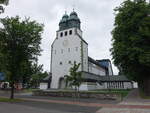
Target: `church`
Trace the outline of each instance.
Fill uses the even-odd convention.
[[[84,79],[80,87],[80,90],[89,90],[102,89],[113,88],[124,89],[132,88],[132,82],[129,80],[124,76],[117,76],[113,75],[113,72],[111,62],[109,59],[100,59],[96,60],[88,56],[88,43],[86,42],[82,36],[81,23],[77,13],[74,11],[68,15],[65,13],[59,23],[59,29],[56,33],[56,37],[51,46],[51,68],[50,66],[51,75],[44,80],[40,85],[40,89],[45,89],[49,88],[56,89],[64,89],[65,87],[65,81],[64,77],[65,75],[69,75],[69,71],[71,67],[72,67],[74,62],[79,63],[80,63],[80,67],[79,67],[78,71],[82,72],[82,76]],[[51,79],[49,85],[46,84],[48,84],[46,79]]]

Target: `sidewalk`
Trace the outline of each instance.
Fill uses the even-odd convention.
[[[132,109],[124,108],[125,109],[120,108],[114,109],[116,108],[103,108],[96,112],[97,113],[150,113],[150,109],[134,109],[136,108]]]
[[[143,99],[140,97],[138,89],[135,89],[133,90],[129,93],[127,97],[123,98],[125,99],[119,104],[126,105],[150,105],[150,99]]]
[[[120,103],[119,104],[118,106],[120,106],[120,108],[118,107],[119,108],[112,107],[114,108],[107,108],[105,107],[96,112],[97,113],[150,113],[150,107],[149,109],[150,105],[150,99],[141,99],[138,92],[138,89],[134,89],[136,90],[131,91],[125,99]]]

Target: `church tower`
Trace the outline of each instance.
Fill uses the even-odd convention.
[[[82,38],[82,33],[80,25],[81,23],[77,13],[74,11],[68,15],[65,13],[59,23],[59,30],[55,33],[57,34],[55,39],[51,46],[51,69],[52,77],[51,88],[56,88],[56,89],[60,88],[65,88],[65,84],[64,77],[65,75],[69,75],[69,71],[70,67],[72,67],[74,62],[79,63],[81,64],[78,71],[83,71],[88,72],[88,45],[86,41]]]

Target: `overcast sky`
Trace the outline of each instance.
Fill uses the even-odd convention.
[[[4,14],[0,15],[1,17],[10,16],[14,16],[18,15],[23,18],[26,17],[31,17],[31,19],[35,20],[40,23],[42,23],[45,25],[44,30],[44,32],[42,36],[42,44],[41,46],[43,50],[42,54],[43,55],[39,57],[39,63],[44,65],[44,70],[50,71],[50,60],[51,48],[50,48],[53,41],[56,37],[56,32],[58,29],[58,25],[60,20],[62,16],[65,12],[66,9],[69,15],[71,11],[72,13],[73,6],[75,6],[75,10],[78,14],[79,17],[81,21],[81,28],[83,32],[83,38],[88,42],[89,56],[95,59],[111,59],[110,51],[109,50],[111,47],[111,32],[113,28],[114,20],[114,13],[113,9],[118,6],[121,5],[119,4],[125,0],[10,0],[9,4],[6,8]],[[114,73],[117,74],[118,70],[113,66]]]

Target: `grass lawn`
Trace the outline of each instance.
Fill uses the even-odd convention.
[[[22,102],[24,100],[18,99],[13,99],[0,97],[0,102]]]

